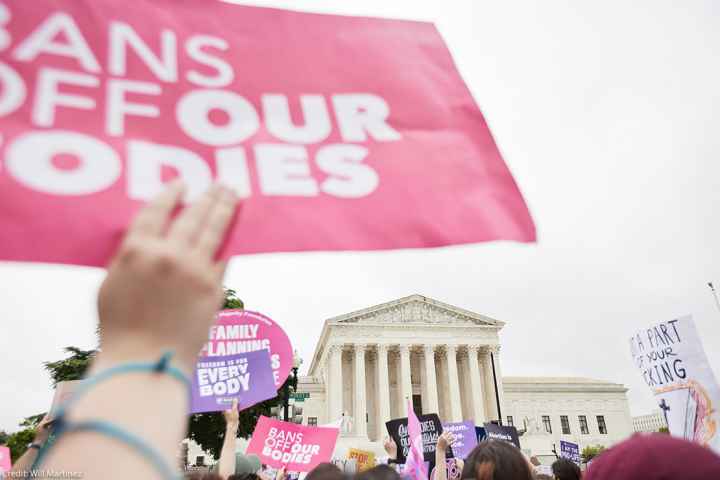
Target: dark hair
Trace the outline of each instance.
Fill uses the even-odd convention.
[[[398,472],[390,466],[383,464],[381,464],[356,475],[354,480],[400,480],[400,476]]]
[[[260,480],[260,477],[255,473],[245,473],[243,474],[231,474],[228,478],[227,480]],[[207,480],[204,477],[203,480]]]
[[[573,462],[565,458],[561,458],[552,463],[552,470],[554,475],[560,480],[580,480],[582,474],[580,468]]]
[[[314,468],[306,475],[305,480],[346,480],[346,477],[342,471],[335,465],[331,463],[325,462],[326,463],[321,463]]]
[[[465,460],[465,464],[462,473],[462,479],[489,480],[533,480],[533,474],[527,461],[518,448],[507,442],[499,440],[486,440],[477,445]]]

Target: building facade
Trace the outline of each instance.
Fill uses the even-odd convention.
[[[668,427],[663,414],[659,411],[655,411],[655,412],[648,414],[632,417],[633,431],[639,433],[652,433],[660,431],[660,429]]]
[[[297,405],[303,407],[304,423],[321,425],[341,421],[343,428],[338,454],[347,446],[362,446],[381,452],[386,420],[406,416],[409,400],[417,413],[438,413],[443,421],[473,420],[476,425],[502,418],[503,423],[512,422],[523,434],[520,443],[535,455],[550,455],[554,444],[564,438],[581,445],[596,444],[609,445],[628,436],[633,430],[625,390],[622,385],[587,379],[503,377],[499,334],[504,322],[418,295],[404,298],[329,319],[324,325],[306,377],[300,377]]]

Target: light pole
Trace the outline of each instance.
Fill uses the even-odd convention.
[[[297,351],[298,350],[293,350],[293,359],[292,376],[289,380],[289,382],[286,382],[284,390],[283,407],[284,405],[283,419],[285,422],[289,422],[289,410],[290,388],[292,387],[294,393],[297,389],[298,376],[297,376],[299,367],[302,363],[302,360]]]

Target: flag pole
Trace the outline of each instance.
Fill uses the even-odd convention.
[[[708,282],[707,284],[709,287],[714,298],[716,306],[718,310],[719,313],[720,311],[720,301],[718,297],[717,293],[712,282]]]

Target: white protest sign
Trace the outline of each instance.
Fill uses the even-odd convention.
[[[652,390],[662,411],[672,435],[697,442],[720,452],[720,418],[717,407],[720,403],[720,388],[708,362],[704,349],[691,316],[685,316],[680,318],[660,323],[639,331],[630,340],[630,348],[636,365],[640,371],[645,382]]]

